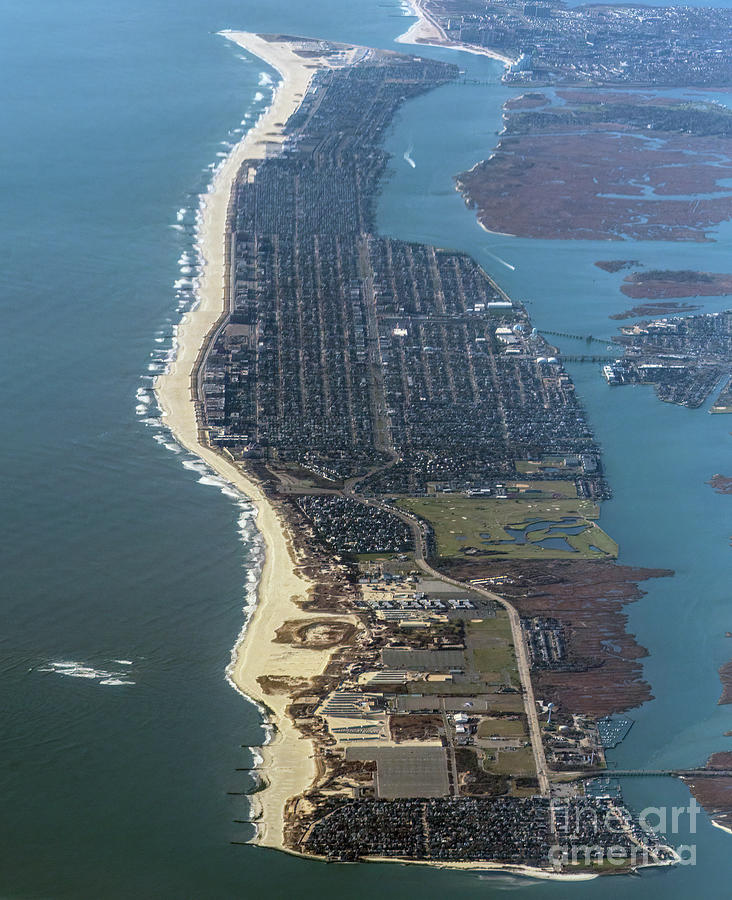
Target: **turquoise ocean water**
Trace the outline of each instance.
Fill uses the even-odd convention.
[[[271,71],[214,34],[221,28],[291,32],[387,47],[409,23],[396,3],[274,0],[270,2],[128,0],[114,6],[82,0],[43,0],[31,6],[0,1],[2,264],[0,271],[3,431],[0,453],[2,631],[1,636],[0,898],[442,897],[515,895],[569,897],[728,895],[732,838],[701,820],[697,834],[672,836],[675,843],[697,843],[697,866],[571,887],[395,865],[327,866],[229,842],[248,838],[246,799],[247,767],[264,737],[256,710],[233,691],[223,675],[256,575],[259,550],[246,507],[166,439],[146,401],[150,376],[164,364],[195,262],[191,224],[211,167],[269,100]],[[604,449],[615,498],[603,508],[603,524],[620,543],[624,563],[675,568],[676,577],[652,583],[645,598],[630,608],[630,627],[651,653],[645,667],[657,699],[632,714],[637,722],[615,757],[622,766],[694,765],[729,744],[730,709],[718,706],[717,667],[732,655],[730,590],[730,501],[703,484],[715,471],[730,474],[730,420],[660,404],[646,388],[609,390],[594,366],[576,366],[572,372]],[[652,265],[729,270],[730,228],[723,228],[716,244],[684,245],[523,241],[483,233],[453,188],[452,176],[487,155],[500,128],[500,67],[488,59],[426,48],[425,53],[458,63],[487,87],[448,85],[405,106],[387,139],[393,159],[378,211],[384,233],[468,250],[513,295],[526,301],[538,327],[611,335],[609,315],[628,305],[617,289],[620,278],[594,268],[595,259],[631,257]],[[687,791],[675,781],[646,779],[626,784],[626,798],[638,806],[687,803]],[[410,145],[414,169],[401,158]]]

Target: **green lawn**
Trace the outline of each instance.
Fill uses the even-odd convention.
[[[532,775],[536,773],[533,753],[530,747],[512,751],[499,751],[497,760],[486,763],[486,769],[497,774],[520,775]]]
[[[502,737],[523,737],[527,739],[526,727],[522,718],[515,720],[505,718],[487,718],[482,720],[479,726],[477,734],[481,738],[488,738],[494,735],[498,735]]]
[[[472,498],[460,495],[441,495],[427,498],[402,498],[397,505],[432,523],[435,533],[438,553],[442,558],[480,556],[485,553],[494,558],[539,559],[599,559],[616,558],[618,551],[617,544],[596,524],[600,509],[593,501],[575,498],[557,499],[528,498],[517,500],[503,500]],[[548,522],[548,527],[526,532],[527,526]],[[559,546],[541,546],[540,542],[548,538]],[[568,532],[577,528],[584,529],[575,535]],[[561,519],[571,520],[563,524],[567,531],[562,528]],[[509,534],[507,527],[519,534]],[[525,533],[525,540],[521,540],[521,532]]]
[[[506,683],[517,687],[519,683],[509,619],[506,612],[500,609],[495,617],[466,623],[466,643],[468,651],[467,658],[484,681],[495,683]]]
[[[517,488],[522,496],[527,492],[537,492],[542,496],[538,499],[544,498],[551,499],[554,494],[560,494],[563,498],[572,499],[577,498],[577,491],[575,482],[568,480],[529,480],[523,481],[506,482],[506,489]]]
[[[524,707],[523,696],[519,693],[503,693],[497,694],[489,695],[488,700],[492,710],[498,712],[524,712]]]

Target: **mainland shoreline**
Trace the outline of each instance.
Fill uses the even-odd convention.
[[[487,48],[450,40],[439,26],[425,10],[425,0],[406,0],[407,5],[411,8],[413,15],[417,17],[417,21],[412,24],[407,31],[395,38],[395,43],[429,46],[462,51],[495,59],[503,63],[506,68],[516,63],[517,59]]]

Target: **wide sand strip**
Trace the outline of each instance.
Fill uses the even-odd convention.
[[[259,702],[265,702],[271,713],[269,718],[276,728],[274,740],[264,748],[263,768],[276,770],[266,789],[256,795],[262,809],[256,842],[276,848],[283,848],[283,813],[286,800],[308,789],[317,773],[312,744],[301,737],[285,713],[289,695],[264,694],[257,678],[262,675],[306,678],[323,672],[332,651],[304,649],[273,643],[275,632],[285,621],[310,618],[293,600],[305,600],[313,583],[300,573],[283,523],[260,489],[245,473],[200,441],[191,388],[191,374],[209,333],[224,311],[226,266],[225,245],[228,207],[234,182],[244,160],[264,158],[266,144],[280,139],[281,125],[296,111],[315,71],[313,58],[304,61],[287,43],[268,41],[256,35],[242,32],[223,32],[226,37],[275,68],[282,77],[270,107],[257,124],[234,149],[217,172],[210,192],[203,199],[198,231],[203,265],[198,288],[199,304],[182,319],[178,331],[178,351],[169,371],[156,380],[155,388],[164,419],[177,441],[205,462],[252,501],[257,510],[256,525],[265,543],[265,560],[254,613],[234,651],[229,675],[239,690]]]

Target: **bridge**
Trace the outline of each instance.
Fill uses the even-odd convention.
[[[561,354],[561,358],[562,362],[589,363],[612,363],[618,358],[617,355],[613,356],[593,355],[584,354],[580,355],[569,355]]]
[[[599,337],[591,335],[582,335],[564,332],[547,330],[542,330],[540,334],[568,338],[576,340],[584,341],[587,343],[613,344],[612,339]],[[618,352],[619,352],[623,349],[619,345]]]

